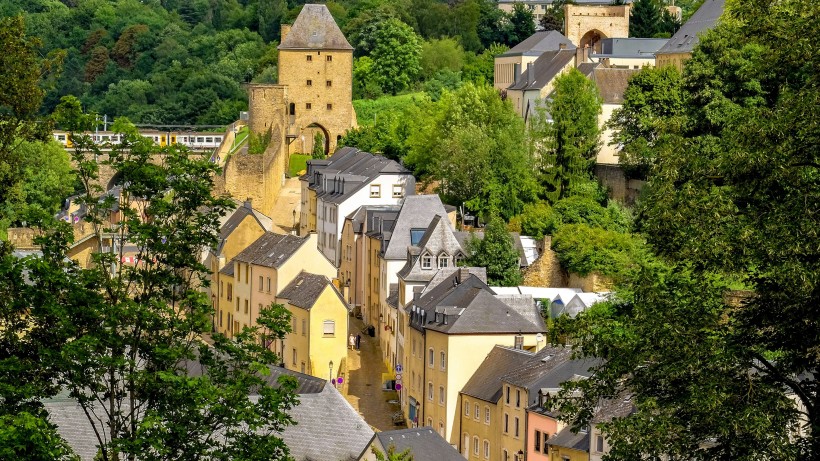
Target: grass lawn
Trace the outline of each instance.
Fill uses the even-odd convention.
[[[293,154],[290,156],[289,171],[289,177],[298,177],[302,171],[306,170],[306,164],[307,160],[311,159],[311,154]]]
[[[231,153],[244,144],[247,139],[249,133],[249,129],[247,125],[240,128],[240,129],[236,134],[233,145],[229,151]]]
[[[358,122],[360,126],[370,126],[374,125],[374,119],[378,119],[378,113],[385,111],[398,111],[415,103],[415,101],[427,97],[424,92],[418,92],[392,96],[383,96],[374,100],[362,99],[352,101],[356,112]]]

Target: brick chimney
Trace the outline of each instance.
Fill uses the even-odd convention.
[[[459,267],[458,272],[457,279],[459,283],[463,283],[470,275],[470,273],[469,268],[465,267]]]
[[[582,64],[588,61],[589,55],[589,45],[587,44],[582,47],[580,46],[576,48],[576,52],[575,65],[577,67]]]

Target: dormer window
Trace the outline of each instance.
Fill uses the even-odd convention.
[[[423,270],[427,270],[432,269],[432,261],[433,257],[428,254],[426,254],[422,256],[421,267]]]
[[[456,266],[458,266],[464,258],[464,256],[462,253],[458,253],[454,258],[454,262]]]
[[[440,268],[444,268],[449,267],[449,263],[450,259],[448,255],[446,253],[442,253],[438,258],[438,267]]]

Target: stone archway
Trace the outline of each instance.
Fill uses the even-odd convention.
[[[595,53],[601,53],[601,40],[607,38],[606,34],[596,29],[593,29],[586,32],[581,38],[579,44],[580,48],[589,47],[590,54]]]
[[[321,133],[323,140],[323,151],[326,156],[330,155],[330,136],[327,129],[319,123],[313,122],[305,127],[302,131],[302,135],[304,139],[303,144],[303,153],[310,153],[313,151],[314,141],[316,133]]]

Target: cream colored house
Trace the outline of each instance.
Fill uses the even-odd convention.
[[[459,392],[495,345],[517,346],[524,349],[534,349],[536,345],[536,334],[545,332],[544,324],[531,299],[525,308],[523,303],[511,305],[500,300],[481,278],[474,274],[485,274],[482,268],[440,269],[441,276],[435,277],[425,291],[417,295],[404,309],[407,335],[404,342],[411,344],[406,350],[402,378],[417,382],[399,394],[408,419],[414,424],[431,426],[452,444],[459,444],[458,416],[460,411]]]

